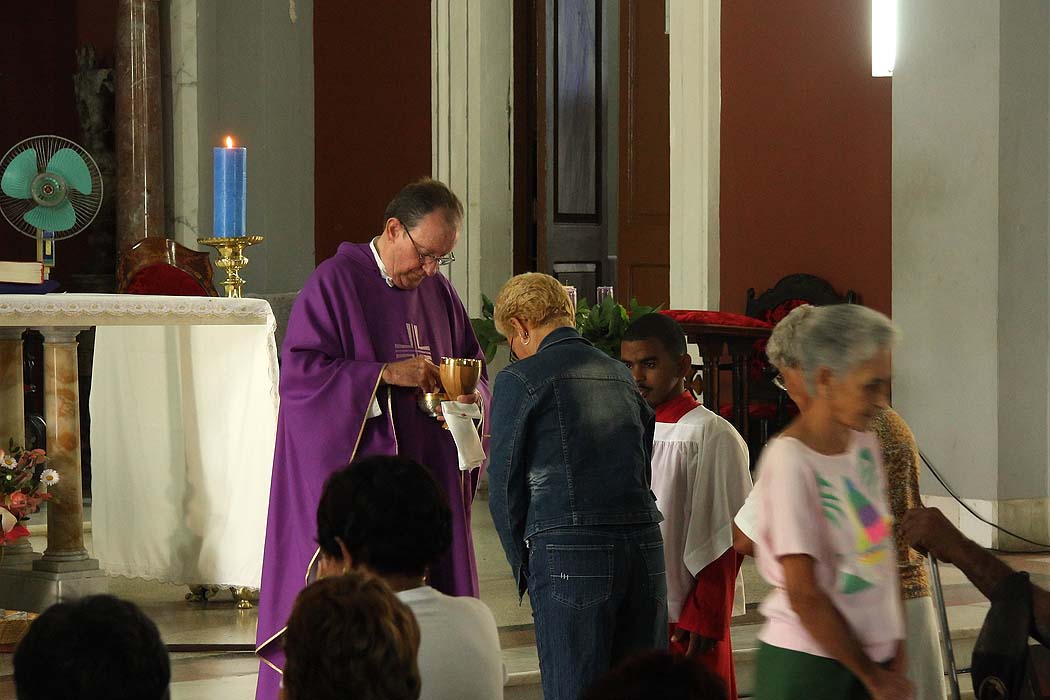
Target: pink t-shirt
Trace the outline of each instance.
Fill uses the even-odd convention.
[[[768,443],[759,460],[760,501],[755,555],[760,573],[774,588],[760,608],[767,621],[758,637],[766,644],[824,657],[831,656],[810,636],[792,607],[784,586],[784,572],[778,558],[793,554],[805,554],[814,558],[816,580],[848,623],[871,660],[882,663],[893,656],[904,631],[891,517],[886,501],[880,450],[873,434],[853,432],[849,448],[844,453],[830,456],[818,453],[792,437],[778,437]]]

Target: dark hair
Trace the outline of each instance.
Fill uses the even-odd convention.
[[[402,457],[374,456],[357,461],[332,475],[325,484],[317,511],[317,539],[321,549],[327,555],[338,558],[342,554],[336,538],[342,540],[355,561],[363,563],[379,574],[422,575],[426,567],[449,549],[452,538],[451,512],[444,494],[427,469],[410,459]]]
[[[384,222],[391,218],[396,218],[408,229],[414,228],[422,218],[436,210],[442,210],[448,223],[455,225],[462,221],[464,210],[461,201],[444,183],[430,178],[424,178],[403,187],[388,204],[384,213]]]
[[[686,336],[680,325],[672,318],[660,313],[650,313],[641,316],[632,321],[625,331],[622,339],[624,342],[635,341],[658,340],[669,354],[676,357],[680,357],[686,354],[687,350]]]
[[[604,675],[583,695],[583,700],[649,700],[654,697],[663,700],[726,700],[727,694],[723,681],[695,660],[665,651],[657,651],[630,658]]]
[[[33,622],[13,654],[16,696],[22,700],[160,700],[168,697],[170,670],[168,654],[155,625],[135,604],[107,595],[96,595],[76,601],[54,604]]]
[[[347,698],[358,700],[416,700],[420,696],[421,682],[417,660],[420,637],[419,627],[411,611],[379,577],[365,571],[354,569],[345,574],[322,579],[306,587],[298,594],[283,638],[286,655],[283,683],[287,700],[333,700]]]

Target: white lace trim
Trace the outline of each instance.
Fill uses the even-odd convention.
[[[262,299],[247,298],[199,297],[112,294],[47,294],[43,295],[0,295],[0,326],[13,327],[53,326],[144,325],[266,325],[272,330],[276,328],[276,322],[268,303]]]

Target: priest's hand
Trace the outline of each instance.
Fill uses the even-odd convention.
[[[714,647],[716,643],[715,639],[708,638],[694,632],[681,628],[677,628],[671,638],[673,642],[687,645],[685,655],[690,658],[711,651]]]
[[[426,392],[432,392],[439,391],[441,387],[439,368],[428,358],[419,356],[387,364],[383,370],[381,378],[381,382],[387,385],[409,387],[417,387]]]

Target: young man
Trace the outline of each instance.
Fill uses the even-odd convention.
[[[677,321],[660,314],[650,314],[633,321],[624,336],[620,356],[632,373],[642,397],[655,409],[657,418],[652,463],[652,487],[664,517],[663,530],[672,649],[696,659],[726,682],[729,699],[737,698],[729,627],[734,601],[735,584],[742,558],[733,549],[732,518],[742,505],[752,485],[747,447],[731,423],[700,405],[684,387],[692,367],[685,336]]]

